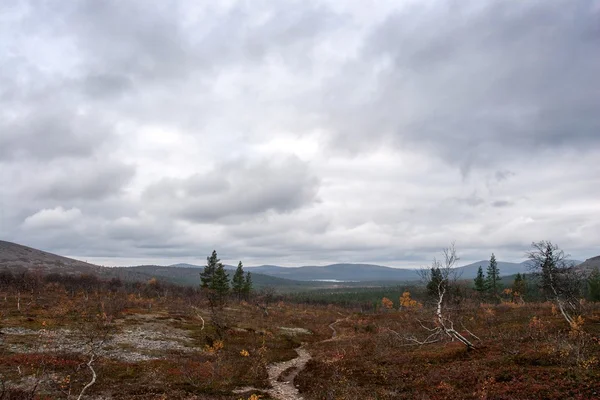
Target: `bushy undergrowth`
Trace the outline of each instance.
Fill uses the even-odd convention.
[[[268,303],[256,297],[250,302],[231,301],[218,311],[224,327],[221,337],[211,322],[209,306],[198,292],[179,289],[153,282],[143,285],[130,285],[87,280],[90,285],[71,279],[66,286],[57,277],[17,288],[14,282],[0,289],[0,360],[0,399],[74,399],[92,379],[92,371],[87,365],[94,354],[92,366],[98,378],[87,390],[86,395],[123,399],[238,399],[252,394],[268,400],[267,365],[296,357],[295,349],[303,343],[313,357],[295,379],[305,399],[589,399],[600,398],[600,306],[596,303],[582,303],[582,316],[569,326],[551,303],[486,303],[474,298],[462,298],[449,308],[449,315],[460,332],[470,331],[480,340],[474,340],[476,350],[468,351],[463,344],[447,340],[419,346],[405,338],[428,336],[425,327],[436,327],[431,306],[422,296],[414,298],[404,289],[388,294],[388,301],[362,311],[355,303],[348,307],[283,301],[279,298]],[[234,389],[253,387],[242,395],[235,394]]]
[[[385,312],[373,315],[356,314],[339,326],[341,333],[336,340],[315,344],[314,357],[297,381],[308,398],[321,399],[355,398],[376,399],[589,399],[600,397],[600,370],[599,366],[600,308],[596,305],[587,305],[587,318],[580,319],[581,325],[568,327],[563,319],[554,312],[551,304],[486,304],[466,303],[455,317],[464,319],[464,324],[480,338],[475,351],[469,351],[460,343],[454,342],[415,346],[399,337],[396,332],[423,334],[422,322],[426,321],[431,311],[426,309]]]

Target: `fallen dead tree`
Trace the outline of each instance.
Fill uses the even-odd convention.
[[[434,301],[433,308],[433,324],[429,325],[420,320],[417,320],[420,326],[426,333],[421,336],[407,334],[403,334],[390,330],[410,345],[427,345],[445,340],[458,341],[463,344],[470,350],[476,348],[472,341],[467,338],[468,336],[480,341],[478,337],[471,332],[460,322],[464,334],[456,329],[454,321],[450,316],[449,303],[450,292],[459,277],[454,267],[459,259],[455,251],[454,243],[451,246],[443,250],[443,260],[434,259],[431,268],[421,269],[420,274],[423,282],[427,284],[427,288]]]

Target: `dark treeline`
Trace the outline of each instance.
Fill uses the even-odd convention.
[[[50,287],[63,289],[68,295],[73,296],[79,293],[86,295],[93,293],[116,293],[133,294],[149,298],[184,297],[193,297],[199,295],[199,290],[195,288],[176,285],[153,278],[145,282],[124,281],[119,278],[104,279],[92,274],[85,274],[77,275],[53,273],[44,275],[36,271],[30,271],[25,269],[14,271],[6,269],[0,269],[0,292],[16,292],[37,294]]]
[[[281,299],[296,303],[323,305],[333,304],[344,307],[355,308],[359,308],[364,311],[376,310],[380,305],[382,298],[398,299],[404,292],[409,291],[411,295],[419,299],[425,299],[425,293],[424,288],[416,285],[398,285],[400,286],[386,287],[342,288],[313,290],[309,292],[303,292],[281,295]]]

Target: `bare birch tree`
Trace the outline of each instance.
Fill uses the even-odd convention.
[[[454,323],[450,316],[448,308],[448,298],[457,281],[460,277],[455,268],[456,264],[459,259],[455,247],[454,242],[447,248],[443,249],[443,260],[434,259],[431,268],[425,268],[420,271],[421,278],[427,285],[428,289],[434,300],[434,325],[429,327],[419,321],[422,328],[429,332],[428,336],[423,339],[420,339],[414,336],[406,336],[405,339],[415,344],[422,345],[437,342],[446,338],[452,341],[456,340],[462,343],[469,349],[475,349],[474,344],[462,334],[454,328]],[[473,337],[479,340],[479,338],[469,331],[463,325],[463,330]]]
[[[555,303],[563,317],[569,325],[573,325],[574,321],[573,315],[579,313],[579,305],[578,296],[580,293],[581,278],[575,269],[573,263],[568,260],[569,255],[565,254],[558,246],[553,244],[549,241],[532,242],[532,250],[525,254],[529,260],[528,267],[536,280],[539,288],[543,292],[547,299]]]

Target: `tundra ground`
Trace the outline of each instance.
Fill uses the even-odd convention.
[[[224,328],[216,330],[211,321],[211,310],[201,300],[175,296],[151,298],[142,295],[107,293],[68,293],[58,288],[46,288],[42,294],[17,297],[12,293],[0,296],[1,327],[0,343],[0,399],[76,399],[95,374],[96,378],[81,398],[100,399],[237,399],[244,398],[331,399],[600,399],[600,306],[587,303],[580,327],[569,327],[549,303],[492,305],[466,301],[455,313],[456,323],[477,336],[476,349],[469,351],[457,342],[441,342],[420,346],[411,345],[405,338],[427,336],[424,327],[432,320],[430,308],[419,307],[363,313],[353,309],[281,302],[262,307],[250,303],[233,301],[217,312]]]

